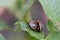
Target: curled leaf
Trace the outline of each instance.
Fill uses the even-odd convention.
[[[16,25],[19,24],[21,26],[19,26],[21,30],[22,28],[22,30],[27,32],[31,35],[30,36],[34,37],[39,40],[39,39],[43,39],[45,35],[44,34],[43,32],[38,32],[31,30],[29,26],[27,25],[28,24],[23,21],[19,21],[21,22],[17,22]]]

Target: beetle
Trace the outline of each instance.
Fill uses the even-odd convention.
[[[35,20],[37,21],[33,21],[29,22],[29,26],[32,30],[36,31],[41,32],[43,28],[42,23],[40,20]]]

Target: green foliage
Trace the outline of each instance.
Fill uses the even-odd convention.
[[[47,36],[45,40],[60,40],[59,37],[60,37],[60,32],[59,31],[57,31],[57,26],[55,24],[59,23],[60,22],[60,5],[59,5],[60,4],[60,0],[39,0],[40,3],[40,2],[45,12],[45,13],[50,20],[48,20],[48,26],[47,27],[49,31],[49,34]],[[56,31],[57,31],[57,32]]]
[[[22,21],[18,21],[20,22],[16,22],[15,25],[18,27],[21,27],[19,29],[19,31],[18,28],[17,29],[19,32],[21,30],[28,32],[30,36],[34,37],[39,40],[56,40],[60,39],[58,38],[60,35],[60,32],[56,31],[58,32],[56,32],[54,27],[52,23],[49,21],[49,25],[51,25],[47,27],[49,27],[48,30],[49,28],[49,33],[46,38],[44,34],[43,32],[38,32],[31,30],[29,26],[26,22]],[[45,37],[45,39],[43,38]],[[18,25],[19,25],[20,26],[18,26]],[[58,35],[59,35],[59,36],[58,36]]]
[[[53,31],[57,31],[58,30],[57,26],[56,26],[51,22],[53,21],[48,20],[47,27],[48,31],[52,32]]]
[[[50,32],[46,38],[46,40],[60,40],[60,32],[55,32],[57,31],[53,32]]]
[[[60,0],[39,0],[39,1],[41,4],[45,13],[49,19],[47,24],[47,28],[49,32],[47,36],[45,37],[43,30],[42,32],[38,32],[31,30],[28,24],[26,23],[32,20],[31,17],[30,10],[29,10],[34,2],[36,0],[27,0],[29,1],[25,0],[5,0],[7,1],[3,0],[0,0],[0,6],[5,6],[11,8],[12,11],[12,7],[14,11],[16,16],[19,20],[19,21],[15,23],[16,27],[14,30],[21,31],[19,30],[27,31],[25,32],[29,33],[29,35],[39,40],[60,40],[59,36],[60,38],[60,33],[57,29],[56,27],[58,27],[54,24],[60,23]],[[7,26],[5,22],[0,21],[0,30],[2,30],[6,28],[7,28]],[[0,40],[6,40],[4,38],[0,33]],[[37,14],[37,16],[38,16],[38,15]]]
[[[38,39],[38,40],[59,40],[59,37],[60,37],[60,32],[59,33],[57,29],[55,24],[60,22],[60,15],[59,14],[60,14],[60,6],[59,5],[60,4],[60,1],[59,0],[39,0],[40,3],[41,3],[41,5],[42,5],[43,9],[44,9],[45,13],[49,19],[47,24],[47,29],[48,29],[49,33],[48,33],[47,37],[45,37],[45,36],[43,32],[35,32],[35,31],[31,30],[27,24],[27,23],[25,22],[26,20],[21,21],[16,23],[16,25],[20,25],[19,27],[20,27],[20,29],[22,29],[23,31],[27,31],[31,36],[35,37],[36,39]],[[46,38],[44,39],[44,37]],[[24,15],[26,15],[24,14]],[[25,18],[25,16],[24,17]],[[27,17],[26,17],[27,18]],[[28,20],[28,19],[27,20]],[[56,32],[57,31],[57,32]]]
[[[16,3],[17,8],[20,10],[22,8],[24,1],[25,0],[17,0]]]
[[[18,2],[14,4],[19,4],[15,7],[18,9],[15,9],[16,11],[15,10],[17,18],[20,20],[24,20],[26,17],[27,16],[32,17],[28,15],[31,15],[29,10],[34,2],[34,0],[24,0],[20,1],[19,0],[15,1]],[[20,6],[20,7],[19,8],[19,6]]]

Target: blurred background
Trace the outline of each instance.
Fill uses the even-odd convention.
[[[17,13],[17,10],[19,12],[19,10],[22,8],[21,6],[18,6],[18,7],[21,7],[21,8],[16,8],[16,9],[14,9],[15,7],[9,8],[10,7],[10,5],[14,5],[14,4],[9,4],[9,7],[8,6],[6,7],[4,3],[5,2],[5,0],[2,0],[2,1],[0,0],[0,5],[2,5],[2,1],[3,1],[3,3],[4,5],[3,6],[0,6],[0,34],[2,34],[6,40],[38,40],[33,37],[30,36],[27,32],[23,31],[22,30],[18,32],[18,31],[14,31],[14,30],[16,26],[14,25],[16,22],[19,21],[19,18],[21,17],[21,15],[23,15],[23,14],[19,14],[19,13]],[[31,8],[29,9],[28,13],[31,13],[29,15],[31,15],[31,17],[34,20],[40,19],[42,22],[45,28],[44,31],[46,32],[46,24],[48,19],[46,16],[42,8],[41,4],[39,2],[38,0],[34,0],[33,4],[32,4]],[[24,4],[21,1],[20,4],[22,3],[23,4],[23,7],[28,3],[29,3],[28,0],[26,0],[24,1]],[[9,0],[8,1],[6,0],[7,1],[6,5],[8,5],[7,3],[10,3],[10,1]],[[11,3],[14,3],[14,0]],[[16,11],[16,13],[14,11]],[[13,9],[11,10],[11,9]],[[19,2],[18,2],[19,3]],[[19,5],[19,4],[18,5]],[[9,9],[8,9],[9,8]],[[10,10],[9,10],[10,9]]]

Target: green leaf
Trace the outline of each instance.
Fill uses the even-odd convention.
[[[31,30],[29,26],[27,25],[28,24],[23,21],[19,21],[21,22],[17,22],[15,25],[19,24],[20,25],[20,29],[29,33],[30,35],[30,36],[34,37],[39,40],[44,38],[44,36],[45,36],[43,32],[38,32]]]
[[[31,21],[32,21],[32,17],[30,12],[29,11],[24,15],[23,20],[24,21],[28,23]]]
[[[15,9],[15,10],[18,10],[16,11],[16,15],[19,20],[23,20],[25,16],[25,14],[27,16],[26,14],[28,14],[31,13],[29,11],[31,11],[29,10],[34,2],[34,0],[22,0],[22,1],[17,0],[18,2],[16,3],[18,6],[17,6],[18,9]],[[18,2],[19,2],[19,3]],[[17,3],[18,3],[18,4]],[[18,13],[18,14],[17,13]]]
[[[0,34],[0,40],[7,40],[2,36],[4,35]]]
[[[53,31],[57,31],[57,27],[53,24],[51,20],[48,20],[47,27],[48,31],[51,31],[49,32]]]
[[[16,4],[15,4],[18,10],[21,10],[22,6],[23,6],[24,0],[16,0]]]
[[[41,4],[45,12],[45,13],[48,17],[53,23],[59,23],[60,21],[60,0],[39,0],[39,1]]]
[[[60,32],[51,32],[51,34],[50,32],[46,38],[46,40],[60,40]]]

